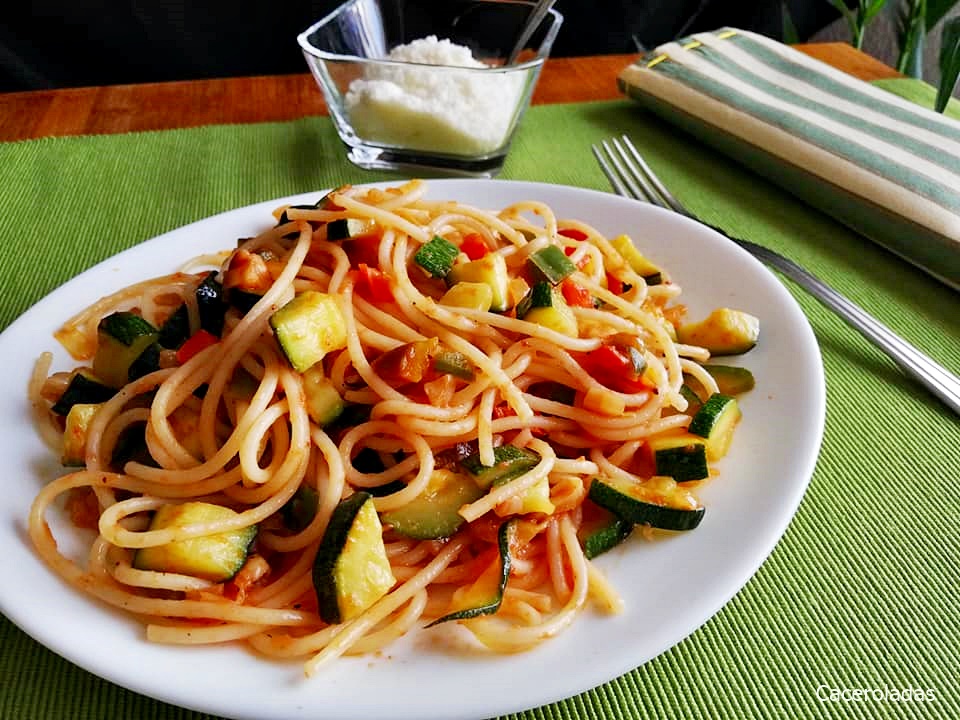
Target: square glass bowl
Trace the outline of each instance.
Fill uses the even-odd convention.
[[[499,172],[563,18],[552,9],[528,32],[527,20],[533,17],[536,2],[515,0],[351,0],[297,36],[309,68],[320,87],[341,140],[349,147],[348,158],[355,164],[366,169],[386,169],[421,175],[454,175],[492,177]]]

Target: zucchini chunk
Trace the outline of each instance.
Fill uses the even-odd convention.
[[[645,445],[652,454],[657,475],[670,477],[679,482],[683,482],[707,478],[709,474],[707,459],[706,444],[703,438],[687,434],[650,438]]]
[[[341,218],[327,223],[327,240],[332,241],[337,241],[346,240],[369,234],[374,230],[375,224],[372,220],[368,220],[353,218]]]
[[[191,333],[187,308],[185,304],[181,304],[174,312],[170,314],[159,329],[158,342],[164,348],[176,350],[190,337]]]
[[[332,514],[316,555],[312,575],[320,616],[326,623],[337,624],[357,616],[386,594],[396,582],[387,557],[382,537],[382,527],[370,493],[358,492],[339,503]]]
[[[725,456],[729,448],[735,427],[742,415],[737,400],[732,397],[720,394],[713,394],[703,405],[692,419],[688,429],[690,433],[706,438],[706,455],[709,460],[717,460]]]
[[[579,335],[577,319],[572,310],[563,297],[551,284],[544,280],[535,284],[517,305],[516,312],[518,318],[541,325],[564,335],[575,337]]]
[[[332,435],[336,433],[363,423],[369,421],[372,405],[345,403],[344,409],[335,421],[329,426],[325,428],[325,432]]]
[[[462,281],[455,284],[440,298],[439,304],[449,306],[473,309],[486,312],[490,310],[493,300],[493,291],[488,283]]]
[[[105,384],[113,388],[121,388],[130,381],[131,368],[141,355],[157,343],[158,330],[138,314],[121,310],[102,319],[98,326],[98,338],[97,349],[93,362],[93,372]]]
[[[494,448],[494,466],[486,466],[481,463],[479,453],[474,453],[460,460],[460,466],[469,473],[477,486],[484,490],[502,485],[524,474],[536,466],[540,462],[541,456],[533,451],[508,444]],[[496,507],[495,512],[501,516],[505,515],[535,513],[552,514],[556,508],[550,500],[550,490],[548,478],[544,477],[519,496],[519,505],[504,503],[505,507]]]
[[[451,605],[451,611],[427,625],[428,628],[444,622],[456,620],[466,620],[484,615],[495,614],[499,609],[510,573],[511,562],[510,545],[516,534],[516,520],[507,520],[498,529],[498,557],[481,574],[472,586],[454,596]]]
[[[481,463],[479,453],[472,454],[460,461],[461,467],[469,473],[477,486],[484,490],[488,489],[493,485],[500,485],[524,474],[536,466],[541,460],[540,455],[536,452],[509,444],[505,444],[494,448],[494,466],[486,466]]]
[[[73,406],[79,404],[97,404],[107,401],[116,394],[116,390],[101,383],[88,373],[79,369],[71,378],[66,389],[57,401],[51,408],[52,412],[61,415],[67,415]]]
[[[319,503],[319,496],[316,490],[307,485],[301,484],[295,493],[284,505],[281,509],[281,516],[284,526],[293,532],[298,533],[305,529],[314,519]]]
[[[150,454],[146,441],[145,431],[146,423],[133,423],[125,428],[120,434],[112,451],[110,462],[110,466],[120,471],[128,461],[134,461],[152,467],[160,467]]]
[[[337,420],[345,409],[345,404],[339,392],[330,379],[326,378],[322,365],[315,364],[302,373],[307,410],[311,420],[322,427],[328,426]]]
[[[690,385],[685,382],[682,386],[681,384],[680,393],[688,402],[686,413],[692,415],[698,411],[702,405],[703,401],[698,393],[694,391]]]
[[[447,350],[440,350],[434,358],[434,371],[441,373],[447,373],[468,381],[472,381],[475,375],[475,371],[473,365],[465,355],[459,351]]]
[[[647,285],[657,285],[663,282],[662,270],[655,264],[643,255],[628,235],[620,235],[611,240],[611,244],[614,248],[628,264],[634,272],[643,277]]]
[[[588,502],[583,505],[583,520],[577,534],[586,558],[591,559],[606,552],[622,542],[629,536],[634,527],[633,523],[600,506],[593,502]]]
[[[160,369],[160,348],[159,343],[155,342],[146,347],[142,353],[131,363],[127,375],[130,382]]]
[[[458,247],[441,236],[434,236],[431,240],[420,247],[414,256],[414,262],[430,275],[435,278],[446,278],[460,252]]]
[[[509,294],[508,290],[510,278],[504,257],[498,253],[493,252],[477,260],[454,265],[446,278],[449,285],[453,286],[460,282],[483,283],[489,286],[492,294],[490,310],[496,312],[504,312],[510,308]]]
[[[347,347],[346,320],[332,295],[315,291],[306,291],[297,296],[270,316],[270,322],[282,350],[293,368],[301,373],[322,359],[329,352]]]
[[[673,507],[664,503],[664,499],[656,494],[647,492],[643,485],[625,482],[608,478],[595,478],[591,481],[588,497],[591,501],[615,514],[619,517],[636,525],[649,525],[654,528],[679,531],[692,530],[700,524],[704,514],[704,507],[688,508]]]
[[[260,301],[263,295],[247,291],[233,288],[228,292],[229,304],[245,315]]]
[[[544,476],[533,485],[520,495],[503,502],[494,508],[494,512],[501,517],[513,515],[522,515],[534,513],[541,513],[545,515],[552,515],[556,509],[550,499],[550,487],[548,477]],[[494,487],[505,484],[512,478],[496,480]]]
[[[85,451],[89,428],[96,414],[100,408],[100,404],[93,404],[77,403],[72,406],[66,416],[61,461],[64,466],[85,466]]]
[[[405,505],[395,510],[383,513],[381,517],[382,521],[404,536],[422,540],[448,538],[466,521],[457,512],[464,505],[479,499],[483,492],[469,476],[444,469],[435,469],[431,475],[426,488],[421,495]]]
[[[711,374],[716,382],[721,393],[727,395],[738,395],[755,388],[755,378],[749,369],[741,367],[722,365],[704,365],[703,367]]]
[[[203,536],[174,541],[163,545],[141,548],[135,553],[133,566],[139,569],[182,574],[209,580],[218,583],[231,579],[245,564],[250,547],[256,536],[258,528],[254,525],[234,530]],[[195,524],[231,519],[237,516],[236,512],[223,506],[202,502],[188,502],[164,505],[155,512],[149,530],[180,528]]]
[[[532,254],[528,259],[528,265],[534,278],[556,285],[575,272],[577,268],[569,259],[561,248],[555,245],[549,245]]]
[[[759,319],[742,311],[726,308],[717,308],[705,319],[699,322],[682,325],[676,330],[679,343],[694,345],[707,349],[714,355],[733,355],[745,353],[754,347],[758,341],[760,329]]]

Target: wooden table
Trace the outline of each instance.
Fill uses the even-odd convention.
[[[326,114],[326,107],[312,76],[300,74],[62,89],[0,94],[0,142],[51,136],[118,133],[132,131],[167,129],[225,123],[246,123],[290,120],[309,115]],[[535,104],[613,99],[620,96],[615,83],[616,74],[636,55],[605,55],[585,57],[549,59],[545,66],[533,98]],[[825,43],[796,46],[801,50],[857,77],[867,80],[899,76],[891,68],[843,43]]]

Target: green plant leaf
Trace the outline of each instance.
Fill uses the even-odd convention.
[[[849,26],[852,38],[850,43],[857,49],[862,48],[865,32],[868,24],[885,6],[887,0],[858,0],[854,10],[849,8],[844,0],[827,0],[831,5],[840,11]]]
[[[899,53],[895,68],[900,72],[911,77],[923,78],[923,57],[926,34],[925,15],[928,0],[905,0],[898,12]]]
[[[948,20],[944,23],[941,38],[941,49],[939,59],[941,75],[935,106],[936,111],[942,113],[946,107],[951,97],[960,75],[960,16]]]
[[[858,28],[857,25],[857,14],[847,6],[844,0],[826,0],[839,11],[845,19],[851,32],[852,37],[856,37]]]
[[[960,0],[927,0],[926,19],[926,28],[928,32],[935,27],[948,13],[960,3]]]
[[[787,2],[781,1],[781,15],[782,41],[786,44],[795,44],[800,42],[800,37],[789,10]]]
[[[861,0],[860,5],[860,11],[861,23],[864,27],[882,10],[886,3],[886,0]]]
[[[853,15],[853,11],[848,8],[844,0],[825,0],[828,2],[839,11],[846,17],[848,18]]]

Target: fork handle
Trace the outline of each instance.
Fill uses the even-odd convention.
[[[754,243],[733,237],[719,228],[713,228],[726,236],[759,259],[778,270],[801,286],[886,354],[906,373],[914,378],[956,413],[960,415],[960,379],[940,364],[902,338],[850,300],[792,261]]]

